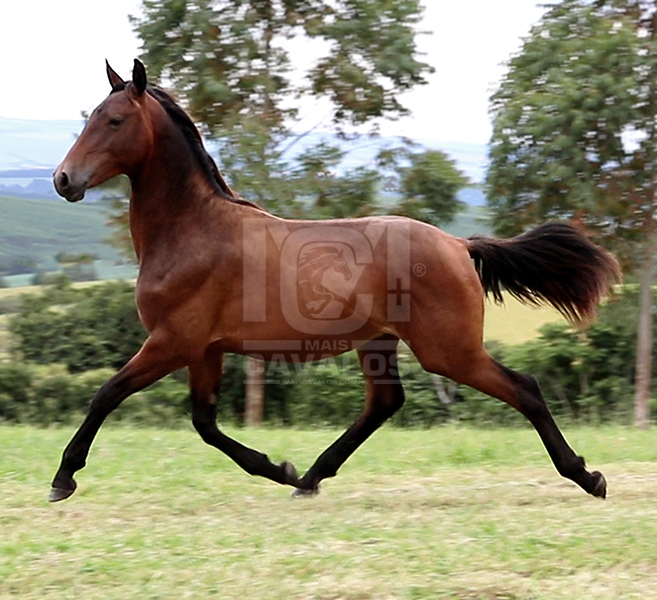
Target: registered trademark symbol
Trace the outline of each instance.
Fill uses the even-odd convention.
[[[427,270],[425,265],[421,263],[416,263],[413,268],[413,272],[415,276],[421,277],[425,275]]]

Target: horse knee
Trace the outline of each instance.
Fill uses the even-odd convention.
[[[389,405],[390,412],[393,414],[403,407],[405,400],[405,395],[401,384],[396,384],[393,388]]]

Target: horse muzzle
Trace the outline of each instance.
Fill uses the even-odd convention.
[[[87,180],[83,178],[77,178],[72,175],[61,165],[55,171],[53,175],[54,186],[58,194],[65,198],[68,202],[77,202],[83,199],[88,185]]]

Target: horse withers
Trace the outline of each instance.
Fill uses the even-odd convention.
[[[188,367],[193,423],[203,440],[221,450],[246,471],[295,488],[301,494],[316,492],[321,481],[334,475],[346,459],[405,402],[397,362],[397,344],[403,339],[425,369],[503,400],[524,415],[536,429],[559,473],[595,496],[605,497],[607,484],[601,473],[587,471],[584,461],[568,445],[554,421],[534,379],[517,373],[493,360],[483,346],[484,300],[489,293],[499,301],[503,289],[529,304],[552,304],[577,326],[594,318],[597,304],[620,278],[618,263],[569,224],[547,224],[508,240],[453,237],[430,225],[397,216],[318,221],[281,219],[236,196],[203,146],[199,132],[183,109],[163,90],[148,85],[144,66],[136,60],[131,81],[124,81],[107,65],[111,93],[92,113],[85,128],[53,175],[57,191],[71,203],[82,199],[87,189],[123,173],[131,180],[130,229],[140,269],[135,291],[140,317],[149,334],[140,351],[93,396],[87,416],[65,450],[52,485],[51,501],[66,499],[76,490],[74,474],[84,466],[92,442],[107,415],[129,396],[179,368]],[[273,464],[268,457],[233,440],[217,428],[216,415],[223,356],[226,352],[303,363],[353,349],[357,350],[366,381],[364,409],[355,421],[300,478],[292,463]]]

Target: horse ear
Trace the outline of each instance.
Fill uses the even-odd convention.
[[[106,61],[106,70],[109,81],[113,91],[120,87],[124,87],[125,83],[123,79],[112,69],[107,60]]]
[[[143,63],[135,58],[132,76],[132,82],[137,96],[141,96],[146,89],[147,83],[147,79],[145,67]]]

